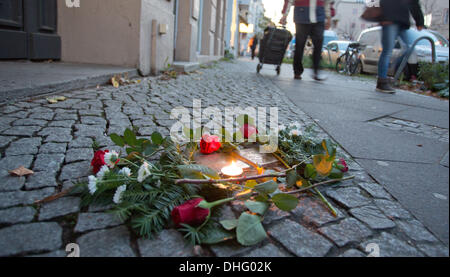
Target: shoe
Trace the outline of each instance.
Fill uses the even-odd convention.
[[[378,78],[377,83],[376,91],[383,93],[392,94],[396,93],[395,92],[395,90],[391,85],[391,81],[387,78]]]
[[[302,79],[301,74],[295,74],[294,77],[294,79],[299,80],[301,80]]]
[[[318,73],[314,73],[313,77],[312,78],[317,81],[323,81],[327,79],[325,76],[322,76]]]

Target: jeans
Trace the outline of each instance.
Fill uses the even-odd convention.
[[[302,62],[303,59],[304,49],[308,36],[310,36],[312,40],[314,46],[313,59],[313,64],[314,72],[318,73],[320,63],[321,59],[322,50],[322,46],[324,38],[324,22],[318,22],[320,23],[306,24],[296,24],[296,43],[294,61],[293,65],[294,69],[294,73],[297,75],[301,75],[304,70]]]
[[[378,66],[378,78],[387,78],[390,61],[392,54],[398,36],[405,42],[407,41],[407,37],[406,33],[407,29],[400,26],[400,25],[394,23],[389,25],[384,25],[382,28],[382,53],[379,59]]]

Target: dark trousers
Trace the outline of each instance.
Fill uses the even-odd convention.
[[[294,61],[293,65],[294,67],[294,73],[298,75],[302,74],[304,70],[302,63],[305,45],[309,35],[311,38],[312,42],[314,46],[313,57],[313,64],[314,72],[317,73],[318,72],[321,59],[322,50],[322,46],[324,38],[324,22],[318,22],[320,23],[306,24],[296,24],[296,43]]]

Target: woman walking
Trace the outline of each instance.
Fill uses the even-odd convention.
[[[382,18],[381,22],[382,28],[382,46],[383,50],[378,63],[378,72],[377,91],[384,93],[395,93],[395,90],[393,89],[387,76],[391,57],[397,38],[400,37],[405,42],[407,42],[406,33],[410,26],[410,14],[412,15],[415,21],[417,29],[420,31],[424,28],[424,18],[419,1],[420,0],[381,0],[380,4],[382,11]]]

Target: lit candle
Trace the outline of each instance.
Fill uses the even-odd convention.
[[[221,170],[224,175],[231,177],[235,177],[239,176],[243,174],[243,169],[237,166],[235,162],[231,162],[233,163],[229,166],[222,168],[222,170]]]

